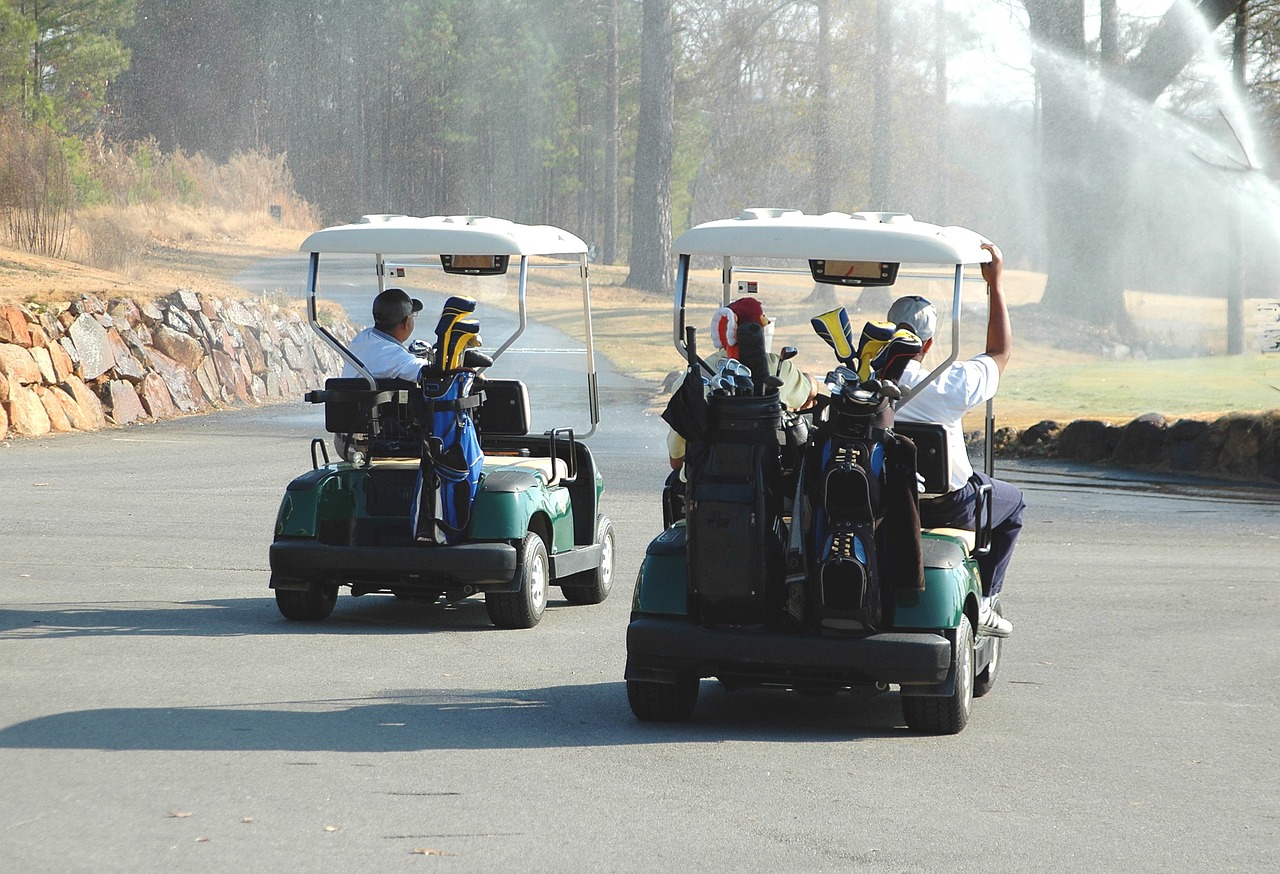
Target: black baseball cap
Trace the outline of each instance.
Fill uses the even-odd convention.
[[[409,316],[423,310],[423,305],[421,301],[410,297],[405,291],[399,288],[389,288],[377,295],[373,303],[372,312],[376,325],[394,325],[399,323]]]

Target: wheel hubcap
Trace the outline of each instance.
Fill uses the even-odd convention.
[[[529,578],[530,592],[530,600],[536,613],[540,613],[544,606],[546,598],[547,580],[547,564],[545,559],[540,553],[531,565]]]

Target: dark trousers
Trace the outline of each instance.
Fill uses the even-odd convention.
[[[975,530],[976,489],[979,484],[992,484],[992,541],[989,553],[977,559],[985,595],[995,595],[1001,590],[1016,540],[1022,528],[1025,505],[1022,494],[1018,488],[1007,482],[992,478],[981,472],[975,472],[963,488],[934,499],[920,500],[921,525],[925,528],[946,527]]]

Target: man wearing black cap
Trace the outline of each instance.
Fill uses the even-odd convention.
[[[413,332],[416,313],[422,310],[424,304],[398,288],[388,288],[375,298],[372,310],[374,325],[359,332],[349,344],[349,349],[375,378],[393,378],[416,380],[422,367],[430,361],[425,356],[428,347],[411,349],[404,346]],[[342,378],[355,377],[360,375],[349,362],[344,365]],[[416,348],[420,341],[411,344]]]
[[[990,553],[978,558],[985,596],[981,606],[978,633],[1003,638],[1012,632],[1012,623],[991,609],[991,599],[1001,591],[1013,549],[1023,524],[1024,500],[1017,486],[973,470],[963,437],[962,416],[994,396],[1012,349],[1012,332],[1002,284],[1002,254],[994,244],[983,243],[981,247],[991,253],[991,261],[980,266],[989,291],[989,311],[985,352],[966,361],[953,362],[939,378],[898,408],[894,415],[898,421],[942,424],[947,434],[949,469],[949,491],[939,497],[920,501],[920,516],[923,527],[952,527],[975,530],[975,493],[979,485],[992,486],[992,540]],[[888,311],[887,319],[914,332],[924,342],[920,353],[907,366],[899,383],[903,389],[911,389],[928,375],[919,362],[930,349],[938,319],[935,305],[916,294],[897,299]]]

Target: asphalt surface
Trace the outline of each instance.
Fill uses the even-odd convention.
[[[604,423],[590,443],[606,476],[605,508],[618,530],[615,592],[602,606],[572,607],[554,596],[542,623],[530,631],[493,630],[480,600],[433,608],[382,596],[340,597],[334,616],[317,626],[284,621],[268,589],[267,555],[276,508],[288,480],[310,467],[308,440],[322,434],[321,410],[299,403],[0,446],[0,866],[9,871],[447,870],[452,871],[1256,871],[1280,869],[1277,651],[1280,490],[1162,479],[1041,463],[1002,465],[999,473],[1025,489],[1029,512],[1004,602],[1015,627],[995,690],[976,702],[969,727],[957,737],[915,737],[904,729],[898,696],[817,698],[776,691],[726,692],[708,680],[691,724],[643,725],[630,715],[622,679],[630,592],[647,541],[659,532],[664,427],[623,380],[609,396]]]

